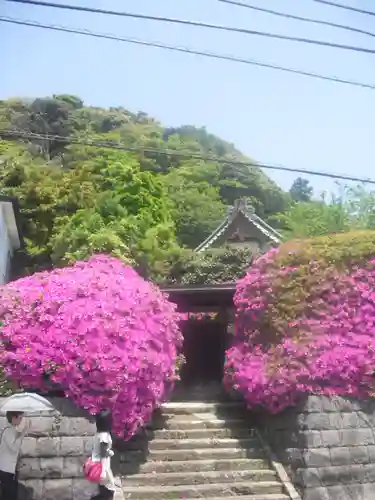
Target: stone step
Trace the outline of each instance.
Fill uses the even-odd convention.
[[[214,403],[200,402],[170,402],[164,403],[161,407],[163,414],[177,414],[175,415],[183,414],[208,413],[229,413],[235,411],[243,411],[244,407],[241,403],[231,402],[216,402]]]
[[[196,449],[183,449],[155,450],[155,449],[147,451],[136,450],[128,451],[126,454],[122,455],[122,462],[144,462],[145,460],[162,461],[176,461],[220,459],[254,458],[265,458],[265,453],[261,448],[257,447],[244,449],[239,447],[231,448],[216,448],[206,447],[208,448]]]
[[[227,497],[204,497],[208,500],[262,500],[290,500],[290,496],[276,493],[277,494],[273,494],[251,495],[244,495],[236,496],[238,495]]]
[[[243,439],[229,438],[217,439],[213,438],[179,439],[155,439],[148,442],[148,450],[172,450],[176,449],[180,450],[195,449],[193,450],[211,448],[254,448],[258,446],[261,447],[261,446],[257,438],[252,437]],[[132,445],[137,446],[136,441]]]
[[[182,414],[164,414],[162,418],[165,424],[170,424],[171,422],[174,426],[177,423],[189,421],[203,421],[222,420],[226,421],[231,420],[242,420],[242,426],[251,427],[252,425],[251,419],[249,415],[245,415],[239,411],[233,411],[230,413],[226,413],[216,412],[210,411],[212,412],[180,413]]]
[[[254,481],[260,482],[265,481],[269,482],[277,480],[276,472],[268,469],[257,469],[259,470],[221,471],[182,472],[137,474],[129,476],[122,480],[123,487],[132,486],[177,486],[184,485],[219,484],[235,482]]]
[[[201,438],[210,439],[237,438],[245,438],[254,437],[254,429],[243,427],[231,428],[227,427],[225,428],[218,428],[209,429],[211,428],[185,429],[166,429],[150,431],[146,431],[146,435],[151,439],[163,440],[170,439],[168,440],[191,439],[203,439]]]
[[[121,463],[121,472],[124,474],[147,473],[187,472],[213,471],[228,470],[250,470],[267,469],[269,466],[268,460],[262,458],[256,459],[238,458],[240,459],[195,460],[181,461],[175,461],[155,462],[149,461],[143,464],[131,463]]]
[[[197,416],[200,418],[188,419],[182,414],[180,419],[172,418],[165,419],[161,417],[154,417],[147,427],[148,430],[175,430],[182,429],[180,430],[189,429],[217,429],[241,427],[249,427],[249,423],[242,418],[232,418],[228,419],[218,418],[216,414],[209,414],[209,418],[201,418],[201,414]]]
[[[175,500],[199,498],[205,498],[216,497],[221,498],[237,496],[246,495],[260,495],[267,500],[266,494],[283,494],[283,487],[281,483],[274,481],[253,482],[249,481],[245,482],[206,484],[194,485],[162,486],[158,487],[152,486],[129,486],[123,485],[122,489],[126,499],[137,500]]]

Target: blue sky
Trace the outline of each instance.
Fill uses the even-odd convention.
[[[0,46],[5,48],[1,64],[0,98],[48,96],[54,93],[69,93],[81,96],[87,105],[108,106],[123,106],[134,111],[143,110],[169,127],[186,124],[206,126],[209,131],[233,143],[247,155],[261,162],[375,178],[373,163],[375,144],[374,124],[375,110],[375,91],[345,86],[265,69],[110,41],[4,24],[0,25]],[[8,3],[3,1],[0,5],[0,15],[79,28],[229,54],[375,84],[375,55],[324,48],[231,33],[145,21]],[[214,0],[69,0],[70,4],[189,19],[326,40],[334,42],[375,48],[375,38],[358,35],[340,30],[288,20],[221,3]],[[251,4],[352,25],[375,32],[374,18],[318,4],[311,0],[244,0]],[[267,172],[282,187],[289,188],[296,174]],[[375,11],[373,0],[346,0],[347,4]],[[322,178],[310,177],[316,190],[330,189],[334,184]]]

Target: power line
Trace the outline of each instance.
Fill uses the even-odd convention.
[[[375,32],[371,32],[358,28],[351,26],[339,24],[319,19],[301,16],[296,15],[256,6],[251,5],[240,1],[232,0],[218,0],[219,2],[236,6],[242,7],[272,15],[285,18],[313,24],[323,25],[340,29],[357,33],[373,37],[375,37]]]
[[[343,9],[359,13],[366,15],[375,16],[375,11],[370,11],[358,8],[343,4],[335,2],[324,0],[312,0],[315,1],[315,2]]]
[[[75,11],[95,13],[100,14],[117,16],[156,21],[161,22],[192,26],[229,32],[234,32],[249,35],[258,36],[293,42],[327,47],[364,53],[375,54],[375,49],[364,47],[338,44],[331,42],[300,37],[295,37],[268,32],[245,29],[245,28],[230,27],[226,26],[173,18],[147,15],[132,13],[90,8],[91,7],[78,6],[33,0],[5,0],[9,2],[55,8]]]
[[[52,25],[44,24],[33,21],[15,19],[7,17],[0,17],[0,22],[4,22],[19,25],[39,28],[62,32],[75,34],[117,41],[149,47],[153,47],[183,53],[232,62],[256,66],[276,70],[327,81],[375,90],[375,84],[366,83],[350,80],[348,80],[333,76],[328,76],[287,67],[272,64],[250,59],[246,59],[238,57],[210,52],[191,49],[183,47],[173,46],[160,43],[147,41],[131,38],[120,37],[110,34],[99,33],[81,29],[75,29],[57,25]]]
[[[100,148],[105,148],[143,154],[155,154],[190,159],[194,159],[207,162],[212,162],[236,166],[252,167],[279,171],[283,171],[331,178],[336,179],[362,183],[375,184],[375,179],[363,178],[332,173],[287,167],[278,165],[228,159],[218,157],[211,155],[202,155],[198,153],[160,149],[136,146],[124,146],[118,143],[108,142],[100,142],[88,140],[83,140],[73,137],[65,137],[58,135],[48,135],[10,130],[2,129],[0,135],[6,141],[9,137],[21,139],[54,141],[66,144],[72,144]]]

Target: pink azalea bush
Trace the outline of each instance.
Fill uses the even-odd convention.
[[[341,235],[324,247],[319,239],[315,245],[309,241],[295,251],[273,250],[257,260],[238,284],[235,297],[236,316],[234,345],[227,351],[225,371],[225,382],[228,388],[232,388],[243,394],[249,407],[264,407],[274,413],[296,403],[305,393],[361,397],[367,397],[374,392],[375,338],[375,233],[370,233],[371,245],[358,246],[361,241],[350,240],[356,248],[348,250],[348,242]]]
[[[70,267],[36,274],[5,285],[1,291],[1,316],[3,324],[0,334],[1,345],[0,364],[8,378],[29,389],[48,390],[52,386],[60,389],[79,406],[93,413],[103,408],[112,409],[115,433],[128,439],[150,418],[154,408],[164,401],[177,376],[176,366],[182,341],[178,326],[179,319],[174,306],[158,288],[143,280],[132,268],[113,258],[100,255]]]

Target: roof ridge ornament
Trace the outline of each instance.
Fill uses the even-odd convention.
[[[255,210],[253,206],[250,202],[248,198],[244,197],[242,197],[234,201],[234,210],[236,213],[241,212],[246,215],[251,215],[255,213]]]

